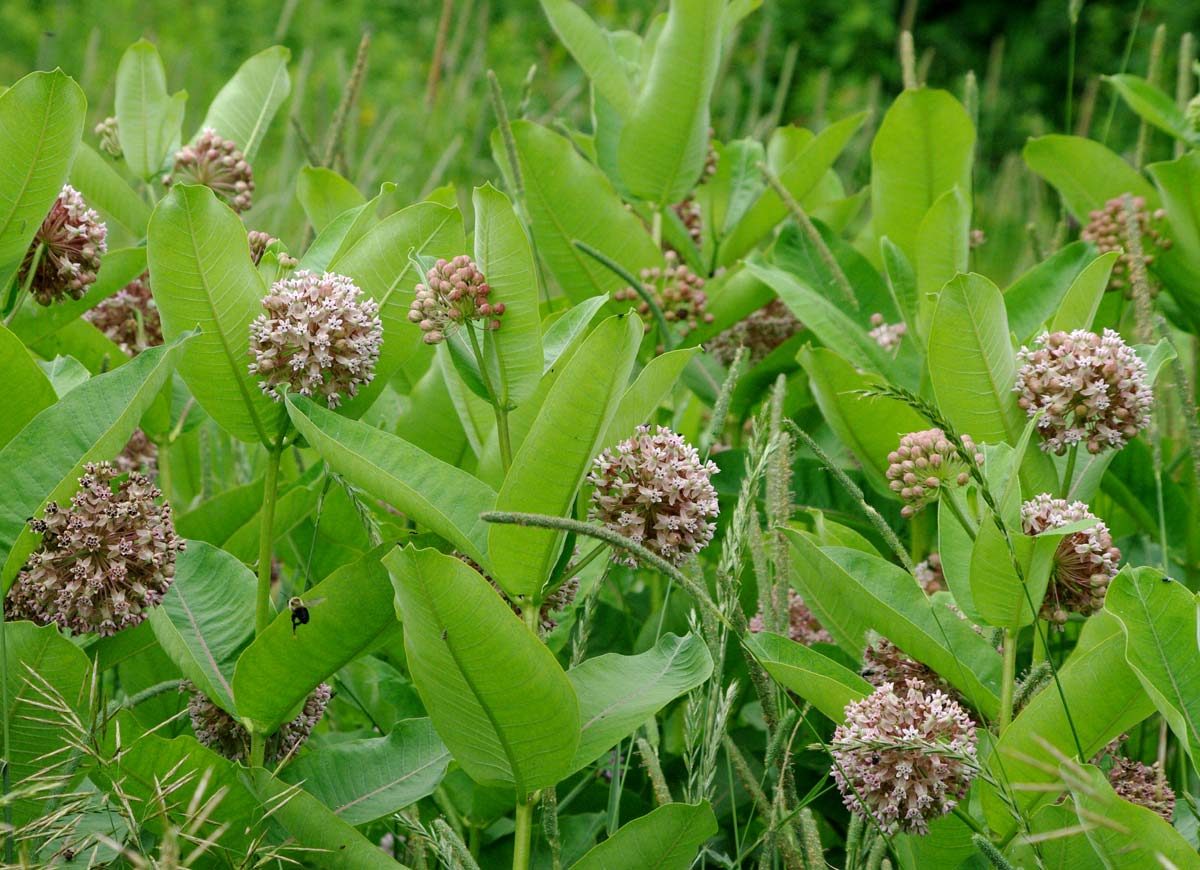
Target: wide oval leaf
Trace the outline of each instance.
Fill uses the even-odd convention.
[[[0,447],[6,444],[36,415],[54,403],[57,398],[54,388],[21,341],[15,334],[4,326],[0,326],[0,371],[4,372],[5,378],[7,413],[0,417]]]
[[[118,126],[118,136],[125,161],[131,172],[140,179],[147,180],[161,171],[171,150],[179,146],[181,115],[167,90],[165,67],[156,47],[146,39],[140,39],[123,52],[117,71],[115,89],[115,110]]]
[[[1049,135],[1029,140],[1023,151],[1024,160],[1030,168],[1057,189],[1067,208],[1076,219],[1085,225],[1090,221],[1090,210],[1102,208],[1107,200],[1128,193],[1136,197],[1144,197],[1151,211],[1159,205],[1158,194],[1148,180],[1121,157],[1097,141],[1077,136]]]
[[[873,687],[858,674],[821,652],[780,635],[766,632],[747,636],[746,643],[754,657],[776,681],[808,702],[834,722],[841,723],[847,705],[860,700],[873,692]]]
[[[212,128],[237,144],[247,160],[252,161],[272,119],[290,92],[290,80],[287,69],[291,51],[282,46],[274,46],[256,54],[244,62],[233,76],[222,88],[209,106],[202,128]]]
[[[698,804],[670,803],[623,825],[611,837],[589,851],[573,866],[573,870],[686,870],[692,866],[700,846],[718,831],[715,815],[706,800]]]

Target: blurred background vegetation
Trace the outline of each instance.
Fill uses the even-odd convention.
[[[285,121],[275,123],[262,154],[278,155],[270,166],[256,166],[258,223],[295,245],[303,231],[303,217],[293,205],[295,172],[323,150],[321,144],[340,103],[364,31],[371,40],[365,81],[347,126],[339,170],[369,194],[383,181],[396,182],[398,201],[408,202],[447,182],[468,188],[497,175],[486,140],[493,123],[485,71],[495,69],[512,113],[522,101],[530,65],[538,65],[524,112],[542,123],[588,126],[588,101],[583,76],[554,37],[535,0],[208,0],[188,3],[129,0],[0,0],[0,82],[10,82],[32,69],[60,66],[79,80],[89,98],[89,127],[112,112],[114,74],[123,49],[143,35],[157,44],[167,66],[169,88],[189,91],[187,132],[195,129],[213,95],[246,57],[278,42],[291,48],[293,87]],[[978,255],[1001,282],[1036,254],[1026,224],[1042,222],[1046,235],[1054,233],[1055,207],[1018,158],[1026,137],[1065,130],[1070,13],[1078,14],[1073,125],[1119,149],[1133,150],[1137,124],[1099,77],[1124,69],[1145,75],[1158,25],[1165,29],[1157,80],[1173,93],[1181,35],[1200,30],[1200,4],[1175,0],[1040,0],[1020,4],[931,0],[769,0],[745,22],[723,69],[714,106],[714,126],[719,139],[766,134],[774,121],[817,127],[867,107],[877,118],[901,85],[896,54],[900,30],[913,29],[921,80],[966,97],[968,72],[976,78],[979,137],[975,221],[994,243]],[[667,0],[594,0],[586,8],[610,28],[642,29]],[[853,189],[866,183],[871,125],[839,166]],[[1147,161],[1171,156],[1165,136],[1150,141]],[[430,75],[443,24],[442,61]]]

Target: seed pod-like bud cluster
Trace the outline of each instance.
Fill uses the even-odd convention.
[[[718,471],[715,463],[702,461],[696,449],[667,427],[660,426],[653,433],[648,426],[639,426],[634,436],[603,452],[595,459],[587,480],[594,488],[588,518],[645,547],[674,565],[679,565],[704,548],[712,538],[719,509],[716,492],[709,478]],[[625,553],[615,553],[616,561],[633,566],[637,560]]]
[[[705,343],[706,349],[725,366],[731,364],[739,346],[745,346],[750,366],[760,362],[804,327],[782,300],[777,298],[717,335]]]
[[[123,156],[123,150],[119,140],[118,123],[117,118],[109,115],[95,126],[94,133],[99,139],[99,149],[114,158],[119,158]]]
[[[134,471],[113,491],[111,484],[118,471],[107,462],[87,465],[69,509],[63,510],[54,502],[47,502],[42,518],[29,520],[29,530],[42,536],[41,543],[18,576],[7,598],[8,617],[29,620],[39,624],[57,624],[60,629],[78,634],[94,631],[105,637],[143,622],[150,608],[159,605],[174,579],[176,555],[185,548],[185,542],[175,534],[169,505],[154,503],[161,493],[145,475]]]
[[[879,312],[872,314],[870,321],[873,328],[868,331],[868,336],[874,340],[883,349],[890,352],[897,350],[907,331],[907,327],[905,323],[887,324],[883,315]]]
[[[494,303],[489,300],[491,289],[485,277],[471,258],[466,255],[459,255],[450,260],[439,259],[426,275],[426,282],[415,285],[415,300],[410,304],[409,321],[421,327],[426,344],[437,344],[469,321],[479,321],[484,329],[497,330],[501,327],[501,317],[505,311],[505,303]]]
[[[898,689],[888,682],[864,699],[846,706],[844,724],[837,727],[830,747],[835,763],[831,772],[849,810],[866,819],[873,819],[885,834],[908,833],[922,835],[929,832],[929,823],[949,813],[964,795],[978,771],[976,726],[961,706],[941,691],[932,690],[914,679]]]
[[[251,167],[233,141],[223,138],[213,128],[205,128],[195,143],[185,146],[176,153],[171,173],[163,177],[163,183],[168,187],[176,183],[198,184],[207,186],[238,213],[247,211],[252,205],[255,186]]]
[[[788,589],[788,622],[787,633],[790,639],[806,646],[819,642],[833,643],[833,638],[821,624],[811,610],[794,590]],[[751,633],[758,633],[768,630],[761,605],[759,610],[749,622],[748,628]]]
[[[70,185],[66,184],[39,228],[24,258],[17,277],[18,287],[24,285],[33,269],[30,291],[38,303],[45,306],[70,299],[81,299],[95,279],[101,266],[102,256],[107,250],[107,228],[96,211],[88,207],[81,194]]]
[[[1102,606],[1109,583],[1118,571],[1120,555],[1104,522],[1095,517],[1083,502],[1069,502],[1044,493],[1022,504],[1022,528],[1027,536],[1035,536],[1051,529],[1060,528],[1083,521],[1095,521],[1094,527],[1064,536],[1055,550],[1048,589],[1039,616],[1062,626],[1071,612],[1087,616],[1099,610]]]
[[[115,294],[105,299],[84,314],[85,318],[121,348],[124,353],[131,357],[150,347],[161,345],[164,340],[159,312],[151,291],[148,271],[144,273]]]
[[[706,311],[707,295],[704,291],[705,280],[691,271],[686,265],[681,263],[676,252],[668,250],[664,256],[666,263],[664,268],[653,267],[642,269],[640,273],[643,289],[656,303],[663,313],[665,319],[675,330],[679,337],[683,337],[698,327],[700,323],[711,323],[715,317]],[[645,322],[644,331],[648,333],[655,323],[649,304],[640,300],[636,310]],[[615,301],[633,301],[643,299],[633,287],[626,287],[613,293]]]
[[[1099,765],[1107,755],[1113,761],[1107,772],[1107,777],[1116,794],[1125,801],[1150,809],[1169,822],[1173,820],[1175,804],[1175,794],[1157,762],[1151,766],[1119,755],[1120,743],[1127,739],[1127,734],[1112,741],[1093,758],[1092,764]]]
[[[337,408],[343,397],[354,397],[359,387],[372,381],[382,342],[382,323],[378,315],[378,304],[370,298],[361,298],[362,292],[350,278],[330,272],[319,274],[301,270],[275,284],[262,302],[264,311],[251,325],[250,353],[254,358],[248,370],[262,377],[259,388],[279,401],[282,397],[276,388],[284,384],[306,396],[322,395],[330,408]]]
[[[1127,298],[1132,298],[1133,290],[1132,282],[1133,254],[1128,252],[1129,244],[1128,224],[1124,196],[1108,199],[1102,209],[1092,210],[1089,214],[1089,222],[1080,233],[1081,239],[1092,242],[1101,253],[1116,251],[1121,252],[1115,263],[1106,289],[1111,292],[1123,292]],[[1145,198],[1140,196],[1132,198],[1136,223],[1138,227],[1146,266],[1152,265],[1156,256],[1149,252],[1153,249],[1168,250],[1172,245],[1171,240],[1163,236],[1160,229],[1166,216],[1162,208],[1149,212]],[[1151,291],[1157,293],[1157,286],[1152,286]]]
[[[1109,448],[1120,449],[1150,423],[1153,395],[1148,382],[1146,365],[1115,331],[1106,328],[1101,336],[1083,329],[1067,332],[1044,333],[1036,340],[1034,350],[1023,346],[1017,355],[1020,365],[1014,390],[1020,394],[1017,404],[1031,416],[1043,411],[1037,425],[1044,451],[1062,454],[1075,445],[1083,445],[1093,455]]]
[[[247,235],[252,260],[255,265],[259,265],[268,247],[279,240],[262,231],[250,230]],[[282,252],[278,258],[279,264],[285,268],[293,268],[298,264],[298,260]]]
[[[247,762],[250,756],[251,737],[245,727],[226,711],[214,703],[189,683],[184,683],[180,691],[189,691],[188,710],[195,737],[202,745],[235,762]],[[283,725],[265,741],[264,763],[271,764],[293,755],[306,741],[322,717],[332,696],[332,691],[327,684],[321,682],[307,698],[299,715]]]
[[[927,595],[932,595],[937,592],[948,588],[945,579],[939,554],[934,552],[925,560],[917,564],[914,570],[914,574],[918,582]]]
[[[970,477],[967,467],[941,429],[935,428],[907,434],[902,437],[898,449],[888,455],[889,466],[886,472],[890,487],[905,504],[901,511],[902,516],[910,518],[929,504],[937,500],[942,490],[947,487],[965,485]],[[983,454],[976,451],[970,436],[961,435],[966,450],[974,452],[975,464],[983,464]]]

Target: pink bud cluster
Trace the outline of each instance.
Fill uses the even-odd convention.
[[[874,340],[880,347],[889,352],[893,352],[898,349],[907,331],[907,326],[902,322],[895,324],[887,324],[882,313],[873,313],[870,319],[873,328],[868,331],[868,336]]]
[[[169,187],[176,183],[189,183],[207,186],[238,213],[247,211],[252,205],[255,186],[251,167],[233,141],[223,138],[213,128],[205,128],[195,143],[186,145],[176,153],[171,173],[163,177],[163,183]]]
[[[1104,522],[1095,517],[1083,502],[1070,502],[1044,493],[1024,503],[1021,510],[1024,534],[1031,536],[1084,521],[1095,521],[1095,526],[1064,536],[1055,550],[1048,589],[1039,616],[1062,626],[1071,612],[1087,616],[1099,610],[1103,604],[1108,585],[1119,569],[1120,551],[1113,544],[1111,536]]]
[[[268,233],[262,231],[250,230],[247,235],[251,258],[255,265],[259,265],[269,246],[279,241]],[[294,268],[299,261],[285,253],[279,253],[278,258],[279,265],[285,268]]]
[[[1089,222],[1080,233],[1080,238],[1093,243],[1100,253],[1115,251],[1121,252],[1115,263],[1106,289],[1111,292],[1121,292],[1132,299],[1133,288],[1132,284],[1133,254],[1127,252],[1129,236],[1124,196],[1108,199],[1103,208],[1092,210],[1089,214]],[[1163,236],[1160,229],[1166,216],[1165,210],[1160,208],[1150,212],[1144,197],[1131,197],[1143,250],[1147,252],[1143,258],[1146,266],[1152,265],[1156,256],[1148,251],[1152,249],[1167,250],[1172,246],[1171,240]]]
[[[88,207],[82,195],[71,185],[66,184],[36,233],[18,271],[17,284],[23,286],[33,272],[29,290],[38,303],[45,306],[71,299],[81,299],[97,277],[107,245],[107,228],[96,211]]]
[[[124,353],[131,357],[150,347],[161,345],[164,339],[159,312],[151,291],[149,274],[148,270],[112,296],[105,299],[84,314],[85,318],[121,348]]]
[[[231,715],[200,692],[191,683],[184,683],[180,690],[190,692],[188,703],[189,716],[196,739],[202,745],[233,761],[244,762],[249,761],[251,738],[245,727]],[[271,764],[292,756],[306,741],[323,716],[332,695],[331,687],[322,682],[308,697],[296,718],[284,724],[265,741],[264,763]]]
[[[964,486],[970,477],[967,467],[941,429],[935,428],[903,435],[897,450],[889,454],[886,475],[890,487],[905,504],[901,511],[902,516],[909,519],[929,504],[937,500],[942,490],[950,486]],[[961,435],[964,448],[973,452],[976,464],[983,463],[983,454],[975,451],[975,445],[968,435]]]
[[[739,346],[745,346],[750,366],[760,362],[804,327],[782,300],[775,298],[740,321],[717,335],[705,343],[706,349],[723,365],[731,365]]]
[[[790,639],[806,646],[816,643],[833,643],[833,638],[821,624],[811,610],[794,590],[788,589],[788,620],[787,633]],[[751,633],[758,633],[768,630],[763,610],[761,606],[755,616],[749,621],[748,628]]]
[[[491,288],[473,260],[466,255],[459,255],[449,260],[439,259],[426,275],[426,282],[415,286],[415,297],[410,306],[409,321],[421,327],[426,344],[436,344],[442,341],[465,323],[478,320],[488,330],[499,330],[506,307],[504,303],[494,303],[489,300]]]
[[[1107,756],[1113,759],[1107,773],[1108,780],[1118,796],[1127,802],[1150,809],[1169,822],[1173,821],[1176,796],[1158,762],[1151,765],[1121,756],[1119,752],[1119,744],[1128,737],[1127,734],[1110,742],[1091,762],[1098,765]]]
[[[699,327],[699,323],[712,323],[714,316],[706,311],[707,295],[704,291],[705,280],[691,271],[686,265],[681,263],[676,252],[668,250],[664,255],[665,267],[661,269],[657,267],[643,268],[640,273],[643,289],[656,303],[662,312],[667,323],[675,329],[680,338]],[[640,300],[636,310],[645,322],[644,331],[649,333],[654,323],[649,303]],[[626,287],[613,293],[614,300],[632,302],[643,299],[633,287]]]

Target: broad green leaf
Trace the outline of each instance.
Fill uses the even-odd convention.
[[[1087,265],[1071,284],[1049,326],[1050,331],[1069,331],[1077,329],[1091,329],[1093,321],[1107,287],[1113,268],[1119,256],[1118,252],[1111,251],[1101,255]]]
[[[894,399],[863,396],[861,392],[878,384],[882,379],[862,372],[831,350],[806,346],[797,357],[809,377],[810,388],[824,418],[841,442],[858,460],[867,479],[878,493],[893,497],[886,475],[889,453],[897,449],[901,437],[905,434],[927,428],[926,421],[906,404]]]
[[[547,326],[543,320],[542,342],[543,352],[543,374],[552,368],[566,350],[588,327],[598,311],[609,301],[607,296],[600,295],[582,301],[573,305],[564,313]]]
[[[229,712],[236,714],[232,681],[237,652],[253,633],[256,581],[254,574],[233,556],[202,541],[189,541],[186,549],[177,559],[175,579],[161,606],[151,609],[149,620],[161,648],[187,678],[207,697]],[[270,690],[279,692],[287,686],[274,685]]]
[[[1009,327],[1003,298],[998,288],[984,276],[973,274],[956,276],[940,293],[930,329],[928,352],[930,377],[940,410],[961,433],[969,435],[978,443],[1017,442],[1024,425],[1013,386],[1016,376],[1016,360],[1009,338]]]
[[[392,375],[416,353],[430,353],[429,347],[423,343],[421,330],[408,319],[409,307],[414,297],[414,287],[425,278],[413,264],[413,257],[449,258],[466,252],[460,212],[428,201],[409,206],[384,219],[331,261],[329,270],[348,276],[379,305],[379,315],[384,327],[384,338],[373,382],[361,389],[355,398],[345,402],[339,412],[346,416],[359,417],[374,402]]]
[[[1123,800],[1116,793],[1104,773],[1093,765],[1064,764],[1062,774],[1069,787],[1080,818],[1086,820],[1086,835],[1102,865],[1110,870],[1143,870],[1147,868],[1171,868],[1175,870],[1195,870],[1200,867],[1200,856],[1182,834],[1153,810]]]
[[[86,102],[83,92],[74,81],[60,70],[51,73],[35,72],[25,76],[0,95],[0,152],[6,171],[0,175],[0,288],[6,288],[19,267],[44,219],[49,212],[67,178],[82,132]]]
[[[665,634],[653,648],[639,655],[627,656],[610,653],[591,658],[566,673],[579,699],[581,727],[581,738],[572,768],[579,769],[589,764],[633,732],[674,699],[704,683],[712,673],[712,660],[706,644],[700,636],[689,633],[682,638],[672,634]]]
[[[0,734],[0,749],[8,764],[7,779],[14,786],[27,789],[41,785],[35,775],[54,762],[47,756],[56,752],[55,759],[61,757],[70,734],[45,706],[56,702],[47,692],[55,693],[75,715],[87,721],[90,664],[87,656],[54,626],[36,626],[32,623],[21,621],[4,624],[6,660],[7,706],[0,712],[8,722],[9,745],[5,746]],[[46,813],[44,799],[28,798],[11,801],[13,824],[21,825]]]
[[[0,502],[0,577],[5,592],[35,546],[35,536],[26,528],[27,518],[37,515],[50,499],[65,505],[77,487],[85,463],[113,459],[123,448],[144,414],[161,390],[181,353],[193,337],[180,335],[168,345],[147,350],[123,366],[93,378],[38,414],[0,450],[0,467],[9,471],[5,497]]]
[[[281,776],[286,782],[299,784],[337,816],[351,825],[358,825],[388,816],[432,794],[444,776],[451,756],[427,717],[400,721],[386,737],[339,742],[302,755],[283,770]]]
[[[474,260],[491,289],[488,302],[506,305],[499,330],[484,332],[485,356],[494,350],[499,370],[499,382],[492,385],[500,392],[501,407],[511,408],[521,403],[533,393],[542,374],[543,356],[541,344],[537,274],[529,242],[524,229],[507,197],[488,184],[475,189],[473,199],[475,217]]]
[[[718,160],[716,173],[696,190],[695,198],[705,210],[705,220],[710,221],[719,239],[730,235],[741,220],[760,197],[765,187],[765,181],[757,165],[767,157],[762,143],[752,139],[740,139],[717,147]]]
[[[318,469],[310,469],[309,479],[294,485],[282,485],[278,487],[272,527],[272,542],[276,541],[289,533],[314,511],[319,495],[319,485],[310,473]],[[256,561],[261,537],[261,526],[260,511],[256,511],[254,517],[235,531],[221,543],[222,548],[243,562],[253,565]]]
[[[84,296],[78,300],[68,299],[49,307],[37,305],[24,305],[13,318],[10,327],[26,344],[33,345],[64,328],[105,299],[118,292],[144,272],[146,267],[146,250],[142,248],[123,248],[110,251],[103,256],[101,268],[94,283],[90,285]]]
[[[297,181],[297,197],[314,229],[319,233],[337,217],[351,209],[364,205],[367,201],[360,191],[349,181],[333,170],[323,167],[306,166],[301,171]]]
[[[981,623],[983,619],[975,605],[971,591],[971,558],[974,542],[946,500],[940,498],[937,504],[937,547],[947,585],[954,598],[955,603],[968,619],[976,623]]]
[[[1018,837],[1005,853],[1015,866],[1037,866],[1039,859],[1046,870],[1095,870],[1098,859],[1090,844],[1072,802],[1065,802],[1060,804],[1048,804],[1043,806],[1029,818],[1029,834],[1034,835],[1052,835],[1046,839],[1036,841],[1036,854],[1033,845],[1023,842]]]
[[[1130,73],[1103,77],[1117,92],[1128,106],[1147,123],[1194,147],[1200,144],[1200,135],[1171,97],[1145,79]]]
[[[178,369],[197,401],[213,419],[238,440],[269,444],[278,439],[284,414],[280,405],[264,394],[249,371],[250,325],[262,311],[261,301],[267,290],[251,259],[246,231],[238,216],[205,186],[176,185],[159,203],[150,221],[148,256],[154,294],[166,337],[199,327],[202,333],[186,349]]]
[[[1021,275],[1004,290],[1004,301],[1011,331],[1021,342],[1027,342],[1041,331],[1061,305],[1072,285],[1095,256],[1094,248],[1086,242],[1078,241],[1065,246]]]
[[[814,137],[811,133],[793,128],[782,128],[773,135],[772,142],[781,141],[778,147],[769,150],[768,163],[786,189],[799,201],[803,200],[819,183],[865,120],[866,113],[858,113],[829,125]],[[759,244],[788,214],[788,208],[773,189],[766,187],[733,228],[719,250],[720,265],[731,265]],[[803,132],[806,136],[792,135]],[[781,160],[776,155],[785,155]]]
[[[906,324],[919,324],[918,313],[920,297],[915,269],[902,250],[886,236],[880,239],[881,257],[888,286],[898,311]]]
[[[825,716],[837,723],[842,722],[846,705],[862,699],[873,691],[873,687],[859,675],[821,652],[777,634],[766,632],[747,636],[747,643],[755,658],[774,679],[787,689],[810,703]]]
[[[533,241],[547,270],[570,301],[577,302],[601,294],[608,296],[625,286],[621,279],[600,263],[573,246],[577,239],[604,253],[636,276],[642,268],[662,265],[662,257],[639,218],[627,210],[603,172],[577,152],[569,140],[548,129],[528,121],[515,121],[512,126],[523,182]],[[494,159],[503,170],[509,189],[513,189],[513,172],[498,131],[492,134],[491,145]]]
[[[80,144],[70,171],[69,181],[82,195],[90,207],[97,210],[106,221],[118,223],[136,240],[145,237],[151,211],[148,205],[116,170],[110,162],[85,143]]]
[[[642,334],[642,320],[633,314],[610,317],[590,334],[556,380],[514,459],[496,499],[496,510],[566,515],[572,512],[576,494],[593,461],[624,393]],[[559,555],[563,535],[551,530],[496,524],[488,532],[488,548],[495,581],[513,598],[526,597],[539,601],[542,587]]]
[[[291,51],[282,46],[274,46],[256,54],[244,62],[233,76],[222,88],[209,106],[202,128],[211,128],[237,144],[247,160],[252,161],[272,119],[290,92],[290,81],[287,69]]]
[[[802,533],[789,529],[784,531],[791,545],[794,561],[792,584],[838,644],[855,658],[862,654],[868,630],[885,631],[888,638],[911,657],[928,665],[963,693],[969,702],[989,717],[997,711],[1001,661],[995,649],[966,622],[943,605],[929,600],[909,573],[879,557],[847,548],[819,548]]]
[[[975,133],[970,118],[961,104],[946,91],[923,88],[902,91],[885,114],[871,147],[872,172],[871,187],[874,232],[878,238],[887,237],[902,250],[912,263],[918,262],[918,235],[923,219],[938,198],[957,186],[969,202]]]
[[[684,369],[696,354],[699,348],[683,348],[658,355],[647,364],[625,391],[600,443],[601,450],[632,436],[638,426],[648,423],[656,411],[664,402],[678,383]]]
[[[916,270],[918,285],[918,335],[926,335],[940,291],[946,283],[967,270],[971,216],[971,204],[968,196],[956,185],[935,199],[921,221],[915,242]]]
[[[71,357],[56,356],[52,361],[38,361],[37,365],[43,374],[48,378],[57,398],[60,398],[90,378],[90,373],[83,364]]]
[[[402,620],[409,671],[434,724],[458,764],[480,785],[513,787],[520,798],[535,789],[554,785],[569,773],[580,739],[580,706],[571,683],[548,648],[531,632],[483,577],[459,559],[429,549],[417,550],[410,546],[390,552],[383,560],[391,573]]]
[[[371,554],[339,569],[301,596],[309,609],[309,623],[293,627],[289,608],[282,608],[264,632],[258,635],[238,658],[232,684],[239,718],[259,733],[270,734],[289,718],[316,686],[373,645],[395,624],[392,587],[377,555]]]
[[[101,374],[124,365],[129,359],[113,341],[86,320],[78,318],[68,322],[51,334],[32,342],[27,342],[30,351],[44,359],[52,359],[58,356],[68,356],[78,360],[93,374]]]
[[[1200,275],[1196,265],[1200,259],[1200,153],[1190,150],[1176,160],[1152,164],[1148,169],[1160,193],[1170,221],[1169,235],[1173,243],[1169,250],[1158,251],[1153,267],[1154,271],[1168,287],[1173,297],[1186,309],[1194,324],[1200,324]]]
[[[1197,597],[1183,585],[1169,580],[1151,568],[1132,569],[1126,566],[1111,583],[1105,597],[1105,610],[1113,615],[1124,629],[1126,658],[1160,713],[1166,720],[1195,765],[1200,757],[1200,651],[1198,647]]]
[[[584,9],[571,0],[541,0],[541,6],[555,33],[587,75],[593,86],[613,107],[622,118],[633,114],[636,96],[623,62],[613,48],[605,31],[596,24]]]
[[[0,447],[4,446],[35,416],[56,401],[57,396],[54,388],[19,338],[7,328],[0,326],[0,371],[4,372],[7,411],[0,419]]]
[[[1142,175],[1117,154],[1096,141],[1075,136],[1049,135],[1030,140],[1022,152],[1029,167],[1058,190],[1067,208],[1076,219],[1085,225],[1090,221],[1089,212],[1103,207],[1107,200],[1129,193],[1136,197],[1145,197],[1149,208],[1153,210],[1159,205],[1158,196],[1153,187]]]
[[[631,115],[624,121],[619,142],[618,163],[622,181],[635,196],[664,207],[683,199],[695,185],[703,169],[709,141],[709,102],[720,58],[722,14],[725,0],[671,0],[666,22],[655,45],[653,57],[644,73],[642,86]]]
[[[1078,755],[1074,735],[1078,736],[1083,758],[1092,758],[1105,744],[1154,712],[1154,706],[1125,660],[1125,637],[1119,622],[1103,610],[1086,621],[1075,649],[1057,673],[1062,696],[1053,684],[1034,695],[999,740],[988,762],[991,778],[1008,786],[1011,794],[1003,799],[988,782],[980,782],[983,809],[990,827],[999,835],[1008,835],[1016,826],[1010,801],[1026,816],[1056,797],[1054,792],[1012,786],[1052,783],[1057,780],[1058,753],[1068,756]],[[1069,710],[1069,719],[1063,704],[1063,697]]]
[[[172,98],[167,89],[165,68],[156,47],[146,39],[140,39],[124,52],[117,70],[115,98],[115,111],[118,124],[118,135],[126,164],[134,175],[144,180],[150,179],[163,169],[173,145],[177,147],[179,136],[178,123],[182,118],[172,106]]]
[[[379,214],[389,208],[387,200],[394,193],[395,183],[385,182],[380,185],[379,193],[370,200],[354,206],[334,216],[323,228],[300,258],[299,267],[313,271],[326,271],[331,263],[347,252],[380,223]]]
[[[697,804],[669,803],[623,825],[611,837],[589,851],[573,866],[573,870],[678,870],[689,870],[701,845],[718,831],[717,821],[707,800]]]
[[[289,395],[286,402],[294,424],[300,433],[333,470],[355,485],[383,500],[452,543],[455,547],[485,567],[490,563],[487,554],[488,527],[479,519],[479,514],[494,507],[496,495],[488,486],[468,473],[438,460],[401,439],[364,423],[347,419],[303,397]]]

